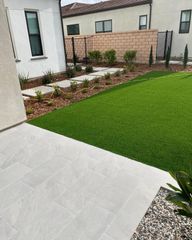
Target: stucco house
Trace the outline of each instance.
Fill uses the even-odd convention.
[[[6,9],[6,15],[9,27],[9,31],[11,38],[12,46],[12,50],[16,63],[17,73],[27,75],[31,78],[43,75],[45,71],[51,70],[54,72],[60,72],[65,70],[66,66],[65,61],[64,44],[62,30],[62,24],[60,12],[60,1],[58,0],[4,0],[4,4]]]
[[[109,0],[111,1],[101,2],[94,4],[81,5],[76,3],[65,6],[62,8],[62,12],[65,34],[69,36],[74,35],[89,35],[113,32],[113,33],[120,32],[124,32],[137,30],[156,29],[159,31],[159,42],[163,46],[159,46],[159,51],[163,51],[165,46],[165,42],[171,46],[171,54],[172,58],[180,58],[183,54],[185,45],[188,44],[190,57],[192,57],[192,31],[191,22],[192,0],[116,0]]]

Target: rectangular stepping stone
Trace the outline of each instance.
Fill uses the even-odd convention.
[[[22,95],[31,97],[35,97],[36,96],[36,92],[39,91],[41,91],[43,95],[46,94],[51,93],[55,90],[53,88],[46,86],[40,86],[38,87],[37,87],[25,90],[22,91]]]
[[[98,71],[100,72],[95,72],[88,75],[96,77],[102,77],[106,75],[107,73],[111,73],[113,72],[103,71]]]
[[[123,68],[111,68],[107,69],[108,72],[113,73],[114,73],[118,71],[123,71]]]
[[[102,71],[108,70],[110,68],[104,67],[94,67],[93,70],[97,72]]]
[[[93,76],[91,75],[82,75],[82,76],[71,78],[71,80],[76,81],[83,82],[85,79],[89,81],[93,80],[98,77],[94,75]]]
[[[67,88],[71,86],[71,82],[73,81],[70,80],[65,80],[57,82],[56,82],[46,85],[51,87],[56,86],[57,86],[61,88]],[[81,83],[76,83],[79,84]]]
[[[23,96],[22,95],[24,101],[25,100],[29,100],[30,98],[31,97]]]

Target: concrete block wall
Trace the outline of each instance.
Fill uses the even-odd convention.
[[[149,58],[149,54],[151,46],[153,46],[153,51],[154,59],[156,55],[157,41],[158,30],[144,30],[142,31],[135,31],[116,33],[107,33],[97,34],[89,36],[76,36],[75,39],[75,46],[76,54],[81,60],[85,55],[84,37],[86,37],[87,41],[88,51],[97,50],[101,50],[99,51],[104,52],[110,49],[115,49],[117,53],[117,61],[122,62],[125,51],[130,50],[137,50],[137,57],[136,61],[139,63],[148,63]],[[72,50],[71,37],[66,37],[66,44],[67,58],[72,60]]]

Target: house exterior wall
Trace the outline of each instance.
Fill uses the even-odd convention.
[[[130,50],[137,50],[137,56],[136,61],[140,63],[148,63],[150,49],[152,44],[153,48],[153,56],[157,55],[156,54],[157,34],[157,30],[144,30],[142,31],[134,31],[118,33],[107,33],[94,35],[87,37],[87,43],[88,51],[99,50],[102,52],[104,52],[109,49],[115,49],[117,56],[117,61],[122,62],[125,51]],[[85,58],[84,36],[80,36],[75,38],[75,43],[76,55],[81,59]],[[73,56],[72,48],[71,37],[66,37],[66,45],[67,55],[70,60]]]
[[[5,9],[3,4],[3,0],[0,0],[0,57],[0,111],[1,109],[0,118],[0,131],[22,122],[26,119],[25,112],[18,79],[17,76],[15,64],[13,56],[12,51],[11,43],[6,19],[5,14]]]
[[[40,76],[45,72],[50,69],[55,72],[60,72],[66,70],[65,62],[64,49],[62,35],[62,31],[60,19],[59,0],[5,0],[5,5],[7,8],[7,13],[9,20],[12,36],[13,42],[15,46],[16,54],[17,59],[16,64],[18,74],[29,74],[29,78]],[[40,30],[44,53],[43,58],[39,58],[32,57],[29,39],[26,21],[25,16],[25,10],[33,10],[38,11],[38,16],[39,20]]]

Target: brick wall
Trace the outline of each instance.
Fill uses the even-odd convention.
[[[153,54],[155,59],[156,54],[157,42],[157,36],[158,30],[143,30],[141,31],[136,31],[117,33],[107,33],[99,34],[88,36],[75,36],[75,43],[76,55],[82,60],[85,56],[85,42],[84,38],[86,37],[88,51],[99,50],[103,52],[110,49],[115,49],[117,53],[117,60],[122,63],[125,51],[130,50],[137,50],[137,57],[136,61],[140,63],[148,63],[150,49],[152,44],[153,48]],[[72,50],[71,37],[65,37],[66,44],[67,58],[72,60]]]

